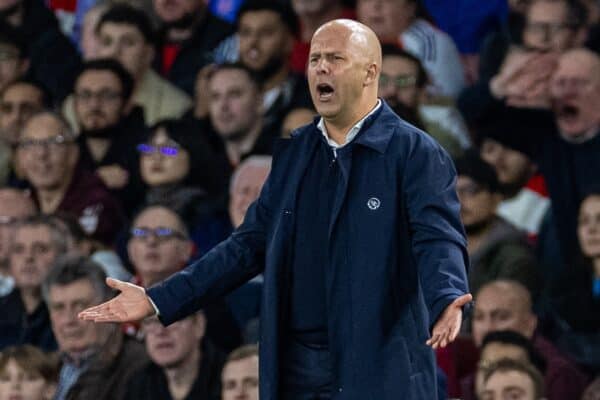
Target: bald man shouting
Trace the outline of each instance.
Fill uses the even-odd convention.
[[[110,279],[109,284],[122,292],[112,301],[81,312],[81,318],[99,321],[135,321],[157,313],[163,324],[173,323],[263,272],[264,276],[260,345],[260,400],[338,399],[359,400],[436,399],[434,348],[446,345],[456,337],[461,323],[463,306],[470,302],[465,275],[466,256],[465,239],[459,217],[459,204],[455,191],[455,171],[449,156],[427,135],[399,119],[376,95],[381,64],[381,49],[375,34],[363,24],[347,20],[335,20],[320,27],[313,36],[307,71],[312,98],[320,118],[294,132],[291,139],[282,141],[276,148],[271,173],[258,199],[249,209],[242,225],[227,239],[196,263],[149,290]]]

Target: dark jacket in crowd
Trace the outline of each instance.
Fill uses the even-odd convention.
[[[19,289],[15,288],[7,295],[0,298],[0,351],[4,348],[17,345],[30,344],[40,348],[46,351],[53,351],[57,349],[57,345],[52,330],[48,310],[46,304],[42,301],[32,314],[27,314],[26,310],[20,295]]]
[[[425,344],[432,326],[447,305],[467,291],[466,267],[467,261],[466,242],[459,215],[459,203],[455,189],[456,172],[448,155],[426,134],[405,123],[385,104],[365,120],[361,131],[352,143],[337,151],[341,177],[328,230],[328,254],[331,264],[325,270],[325,277],[328,341],[333,363],[334,400],[397,400],[399,395],[408,400],[430,400],[437,397],[435,360],[432,349]],[[159,309],[162,322],[168,324],[189,314],[216,298],[224,295],[264,270],[264,283],[261,314],[260,359],[260,399],[273,400],[278,398],[280,375],[279,361],[283,346],[289,337],[289,312],[291,237],[296,224],[310,224],[309,220],[298,220],[295,214],[297,193],[313,151],[323,138],[314,121],[286,140],[281,140],[275,153],[272,170],[259,198],[249,209],[244,222],[232,235],[196,263],[149,290],[148,294]]]
[[[37,81],[41,82],[50,93],[55,101],[60,102],[65,99],[70,92],[76,76],[81,65],[81,60],[78,52],[71,42],[61,31],[57,20],[52,11],[47,8],[42,0],[23,0],[25,11],[22,25],[18,28],[24,37],[28,47],[29,69],[28,74]]]
[[[182,43],[171,67],[166,74],[166,78],[180,88],[185,91],[188,95],[193,96],[196,76],[199,70],[206,65],[212,62],[212,52],[222,40],[234,33],[234,26],[214,15],[207,9],[204,18],[196,28],[191,38]],[[156,58],[155,68],[162,73],[162,53],[164,46],[168,44],[166,40],[166,33],[163,33],[161,41],[158,46],[159,52]]]
[[[225,360],[225,355],[205,340],[202,346],[200,362],[197,377],[190,391],[183,400],[221,400],[221,373]],[[127,385],[127,391],[123,399],[126,400],[172,400],[168,385],[168,380],[162,368],[153,362],[149,362],[145,367],[132,376]]]
[[[150,361],[147,355],[143,344],[131,338],[124,337],[123,342],[116,355],[109,354],[105,351],[102,351],[92,359],[91,363],[84,373],[80,376],[74,385],[69,391],[65,400],[123,400],[129,379]],[[139,397],[140,400],[146,397]],[[119,335],[123,334],[118,332]]]

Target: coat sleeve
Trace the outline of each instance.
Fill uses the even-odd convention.
[[[410,146],[408,157],[405,161],[403,179],[403,190],[408,217],[413,258],[417,266],[420,282],[430,317],[430,327],[434,324],[447,305],[460,296],[468,292],[466,269],[468,262],[465,236],[459,213],[460,207],[455,188],[456,172],[452,161],[445,151],[424,134],[418,134]]]
[[[264,268],[264,264],[267,228],[271,217],[269,206],[271,179],[269,178],[265,184],[258,199],[249,207],[243,224],[224,241],[215,247],[199,260],[162,282],[148,289],[147,293],[158,309],[161,322],[166,325],[176,321],[198,310],[213,300],[219,298],[233,290],[260,273]]]

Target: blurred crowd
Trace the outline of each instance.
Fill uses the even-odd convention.
[[[296,128],[316,120],[305,76],[311,36],[322,23],[337,18],[356,19],[374,29],[384,48],[379,94],[396,113],[434,138],[455,160],[462,221],[468,238],[470,287],[475,299],[457,342],[437,351],[439,399],[600,400],[600,0],[591,0],[151,0],[0,0],[0,400],[258,399],[258,338],[262,276],[257,276],[217,303],[165,328],[156,318],[121,326],[80,321],[76,313],[115,295],[103,282],[109,276],[147,287],[170,276],[209,251],[241,224],[248,206],[258,197],[280,140],[291,136]]]

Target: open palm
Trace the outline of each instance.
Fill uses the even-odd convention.
[[[445,346],[454,341],[460,330],[462,319],[462,307],[464,306],[472,300],[472,294],[466,294],[459,297],[449,304],[433,327],[431,338],[425,343],[434,349],[447,347]]]
[[[129,322],[138,321],[154,314],[154,309],[145,291],[142,287],[129,283],[110,278],[107,278],[106,283],[110,287],[122,292],[114,298],[106,302],[96,306],[91,307],[79,313],[78,318],[85,320],[90,320],[96,322]]]

